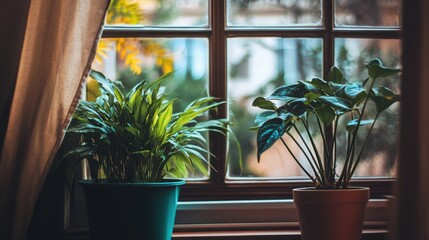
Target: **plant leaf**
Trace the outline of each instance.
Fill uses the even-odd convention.
[[[400,69],[390,68],[384,67],[382,63],[379,59],[372,59],[367,65],[368,71],[368,75],[372,78],[374,79],[380,77],[387,77],[395,74],[400,72]]]
[[[358,125],[358,121],[358,119],[354,119],[350,121],[349,121],[346,126],[347,131],[349,132],[353,132]],[[359,125],[360,126],[368,125],[373,123],[375,121],[373,120],[361,120],[360,124]]]
[[[388,108],[393,104],[398,101],[399,101],[399,95],[396,94],[391,90],[386,87],[381,87],[379,88],[375,88],[371,90],[370,94],[371,100],[372,98],[375,103],[376,107],[378,113],[380,113]]]
[[[330,106],[336,110],[345,111],[343,110],[350,111],[351,109],[351,105],[350,101],[347,100],[339,97],[331,96],[320,96],[319,99],[322,102]]]
[[[345,81],[342,73],[339,68],[335,67],[337,66],[332,66],[328,74],[328,81],[333,83],[342,84],[347,82]]]
[[[265,122],[276,117],[277,117],[277,113],[273,111],[266,111],[257,115],[255,119],[255,123],[258,127],[262,125]]]
[[[328,106],[325,105],[324,107],[315,109],[317,115],[324,125],[325,126],[327,126],[332,123],[335,119],[336,115],[337,115],[335,110],[332,107]]]
[[[296,83],[288,85],[282,86],[276,89],[267,99],[268,100],[273,100],[290,101],[297,98],[302,98],[308,91],[304,85],[297,83]]]
[[[273,110],[275,111],[277,109],[274,103],[262,97],[258,97],[253,101],[252,106],[258,107],[262,109]]]
[[[312,84],[317,88],[322,91],[326,93],[327,94],[332,96],[334,93],[332,89],[328,83],[328,82],[320,78],[314,77],[316,78],[312,78],[311,83]]]
[[[306,103],[307,99],[305,98],[299,98],[297,99],[292,101],[285,105],[280,108],[279,107],[280,112],[287,113],[285,112],[289,112],[298,117],[300,117],[309,110],[311,110],[311,107],[307,104]]]
[[[342,88],[338,94],[339,97],[346,99],[350,101],[352,106],[353,106],[360,103],[366,96],[366,93],[364,88],[358,84],[354,83],[350,83],[352,84],[346,84],[344,88]]]
[[[279,138],[281,138],[285,131],[285,125],[283,120],[279,118],[274,118],[269,120],[262,124],[258,131],[257,136],[257,142],[258,148],[257,155],[258,161],[259,163],[260,159],[261,154],[271,147]]]

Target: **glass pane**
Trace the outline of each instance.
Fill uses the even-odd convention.
[[[123,92],[126,93],[139,82],[143,80],[153,80],[164,74],[175,71],[173,75],[163,81],[163,91],[167,91],[171,93],[171,98],[177,98],[174,107],[174,111],[182,110],[191,102],[197,98],[208,96],[208,40],[203,38],[158,38],[154,39],[134,38],[114,38],[109,39],[102,39],[98,47],[96,57],[91,68],[104,73],[110,79],[119,81],[124,85]],[[190,178],[207,178],[207,163],[195,164],[201,167],[200,171],[195,172],[190,166],[187,166],[188,171],[180,176]],[[88,79],[87,90],[87,99],[92,101],[97,93],[98,88],[92,79]]]
[[[243,169],[240,168],[240,164],[235,157],[237,149],[231,146],[229,164],[229,177],[280,177],[303,176],[302,172],[292,158],[280,143],[263,154],[260,163],[258,163],[256,153],[256,133],[249,130],[254,124],[255,117],[260,111],[256,108],[251,106],[253,99],[257,96],[268,96],[276,88],[287,83],[291,83],[301,80],[308,80],[313,76],[320,76],[322,71],[322,39],[308,38],[233,38],[228,40],[228,59],[227,57],[229,99],[231,103],[229,107],[229,117],[235,123],[232,127],[242,147],[243,159]]]
[[[111,4],[108,10],[106,21],[107,25],[137,25],[148,26],[191,27],[208,27],[208,5],[209,1],[205,0],[112,0]]]
[[[397,154],[400,106],[397,102],[380,115],[373,129],[368,143],[365,149],[366,155],[363,156],[361,162],[354,175],[363,176],[394,176],[396,173],[398,155]],[[365,64],[371,59],[376,57],[382,60],[384,66],[400,68],[401,50],[401,44],[400,40],[381,39],[347,39],[341,38],[335,40],[335,63],[343,72],[346,79],[350,81],[363,81],[367,77]],[[400,78],[398,74],[392,77],[379,79],[380,83],[396,92],[400,92]],[[369,116],[374,116],[375,109],[373,105],[368,105],[369,109]],[[362,142],[365,136],[360,136],[358,140]]]
[[[335,22],[336,26],[340,27],[357,26],[400,26],[400,15],[401,17],[400,0],[391,0],[387,1],[381,0],[335,0]]]
[[[321,0],[282,0],[280,1],[276,0],[227,0],[227,26],[270,26],[277,27],[281,26],[285,27],[290,26],[322,26],[322,21]]]

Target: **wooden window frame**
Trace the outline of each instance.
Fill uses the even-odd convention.
[[[401,39],[401,29],[389,27],[383,28],[379,27],[375,28],[337,28],[333,25],[335,0],[322,0],[322,15],[323,23],[321,27],[303,28],[292,27],[294,28],[273,27],[265,28],[226,27],[226,0],[211,0],[209,7],[209,24],[207,28],[172,28],[164,27],[160,28],[152,27],[141,28],[105,26],[102,38],[128,37],[151,38],[207,38],[209,42],[209,94],[222,100],[227,100],[227,68],[226,64],[227,48],[227,39],[237,37],[306,37],[323,39],[323,76],[326,77],[330,67],[334,64],[334,42],[336,38],[360,38],[383,39]],[[291,178],[274,180],[254,179],[244,179],[232,180],[226,178],[226,138],[218,134],[210,134],[210,148],[215,157],[210,162],[216,170],[211,172],[209,181],[190,181],[181,189],[180,201],[217,200],[282,199],[290,199],[292,195],[292,189],[298,187],[312,186],[311,182],[303,178]],[[385,177],[369,177],[367,178],[356,178],[352,181],[352,185],[365,186],[371,188],[371,198],[381,198],[387,195],[392,195],[393,190],[396,179]],[[224,105],[216,113],[212,113],[212,118],[223,118],[228,116],[228,108]]]

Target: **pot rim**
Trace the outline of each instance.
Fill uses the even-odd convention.
[[[143,186],[148,187],[152,187],[173,186],[180,186],[185,184],[185,180],[179,179],[166,179],[165,178],[163,182],[156,182],[136,183],[112,183],[107,181],[107,179],[98,179],[100,180],[92,179],[87,179],[83,180],[78,180],[79,184],[86,186],[107,186],[128,187],[141,187]]]
[[[369,187],[365,187],[353,186],[348,188],[330,189],[319,189],[315,187],[305,187],[297,188],[293,189],[293,192],[332,192],[349,191],[351,192],[356,191],[364,191],[368,190],[369,192],[370,188]]]
[[[351,203],[367,203],[369,199],[370,195],[370,189],[367,187],[353,187],[346,189],[316,189],[312,187],[293,189],[293,199],[295,203],[302,204],[328,204]]]

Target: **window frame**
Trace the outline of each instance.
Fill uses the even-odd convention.
[[[389,27],[362,27],[338,28],[334,26],[334,9],[335,0],[322,0],[322,27],[263,27],[250,28],[244,27],[227,27],[226,20],[226,0],[210,0],[209,7],[209,19],[207,27],[193,27],[189,28],[179,27],[143,27],[145,28],[105,26],[103,31],[102,38],[130,37],[153,38],[157,37],[164,38],[207,38],[209,43],[209,94],[221,100],[227,100],[227,39],[238,37],[285,37],[289,38],[300,37],[319,38],[323,40],[323,77],[326,78],[330,68],[334,63],[334,43],[336,38],[360,38],[383,39],[401,39],[401,28]],[[222,134],[211,133],[209,142],[211,151],[215,157],[211,159],[211,163],[215,170],[211,171],[208,181],[189,181],[182,188],[179,201],[215,200],[286,199],[292,198],[292,188],[312,186],[311,182],[303,178],[261,179],[244,179],[232,180],[226,178],[227,160],[227,139]],[[379,198],[392,194],[396,178],[384,177],[361,177],[352,179],[352,184],[371,188],[371,198]],[[223,105],[217,111],[211,113],[211,118],[228,118],[228,108]]]

